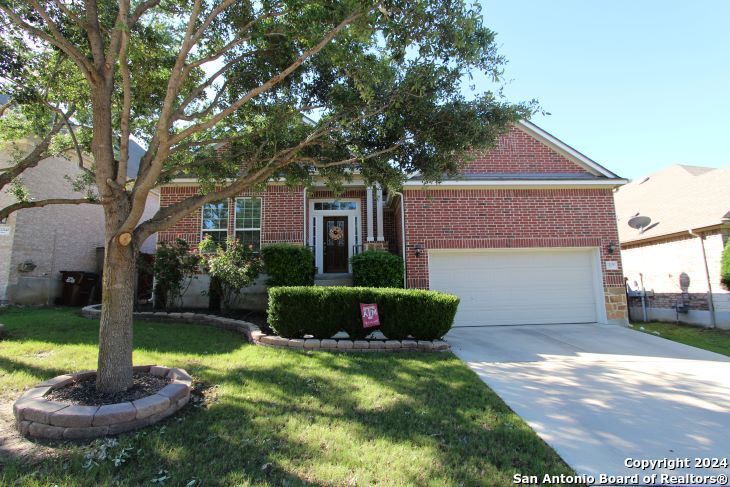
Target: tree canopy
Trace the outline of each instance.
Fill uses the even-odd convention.
[[[504,61],[495,48],[495,34],[485,26],[479,5],[456,0],[0,0],[0,92],[10,96],[0,115],[0,139],[7,143],[22,135],[37,142],[32,150],[14,155],[13,165],[0,169],[0,190],[11,190],[19,202],[0,211],[0,217],[18,209],[65,202],[34,200],[22,187],[22,173],[53,152],[78,158],[82,176],[70,182],[94,193],[65,203],[96,202],[104,207],[106,252],[98,386],[110,391],[131,383],[131,307],[135,249],[150,235],[172,225],[204,203],[220,200],[265,183],[271,177],[284,177],[289,184],[306,184],[316,172],[335,188],[356,169],[368,181],[396,187],[408,173],[418,172],[429,182],[457,173],[468,148],[490,147],[511,122],[530,115],[533,104],[512,104],[489,90],[466,98],[461,87],[467,77],[480,72],[499,82]],[[147,221],[141,221],[148,192],[177,176],[194,177],[202,184],[200,193],[165,207]],[[135,139],[147,148],[134,175],[128,177],[130,140]],[[82,163],[83,154],[90,154],[93,164]],[[123,352],[113,359],[115,349]]]
[[[504,60],[496,52],[493,32],[484,26],[479,8],[459,1],[293,1],[271,2],[221,0],[163,1],[1,0],[3,39],[0,47],[1,91],[10,96],[10,109],[4,111],[1,129],[3,139],[16,138],[22,128],[40,138],[54,134],[43,154],[64,150],[91,152],[94,125],[92,92],[100,77],[98,71],[114,73],[105,95],[111,99],[114,167],[97,169],[107,178],[130,195],[133,204],[126,230],[135,229],[148,191],[178,174],[198,178],[209,195],[217,187],[231,187],[233,193],[277,175],[299,183],[316,170],[335,184],[355,165],[368,180],[397,186],[404,174],[417,171],[431,181],[458,172],[459,154],[469,147],[489,145],[508,123],[529,114],[530,105],[513,105],[488,92],[466,99],[460,87],[465,77],[477,71],[499,80]],[[130,135],[149,148],[134,181],[126,179]],[[140,230],[146,234],[160,229],[160,223],[175,219],[172,207]],[[17,163],[15,171],[4,171],[0,184],[8,187],[23,166]],[[186,212],[207,199],[202,195],[194,205],[183,205]]]

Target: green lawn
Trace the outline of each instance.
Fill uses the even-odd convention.
[[[635,323],[631,325],[632,328],[638,330],[657,335],[664,338],[718,353],[730,356],[730,330],[711,329],[688,325],[654,322],[648,323]]]
[[[38,464],[12,457],[0,458],[0,485],[272,485],[512,485],[512,474],[573,473],[547,445],[461,362],[451,354],[363,354],[309,353],[252,346],[232,332],[188,324],[138,322],[135,326],[135,364],[154,363],[186,368],[206,391],[202,408],[190,405],[168,420],[141,431],[84,445],[56,444],[56,454]],[[10,337],[0,343],[0,401],[7,412],[8,404],[32,384],[65,372],[94,368],[96,359],[97,322],[78,317],[72,309],[10,310],[0,313],[0,322],[5,323]]]

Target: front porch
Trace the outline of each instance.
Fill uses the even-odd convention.
[[[312,249],[315,259],[316,274],[315,285],[340,285],[327,283],[331,281],[351,281],[352,268],[350,262],[351,257],[364,251],[373,249],[390,250],[390,243],[395,241],[392,212],[384,208],[384,190],[377,185],[373,187],[350,188],[337,197],[328,190],[316,190],[309,194],[305,193],[305,245]]]

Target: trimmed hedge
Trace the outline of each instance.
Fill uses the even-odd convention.
[[[265,271],[269,277],[267,284],[271,286],[304,286],[313,285],[314,279],[314,256],[312,250],[307,247],[299,245],[281,243],[265,246],[261,250]]]
[[[353,279],[354,286],[371,287],[378,287],[403,288],[403,259],[399,256],[386,251],[370,250],[354,256],[350,260],[352,265]]]
[[[269,289],[268,324],[280,336],[288,338],[300,338],[307,334],[319,338],[329,338],[339,331],[345,331],[353,339],[362,339],[377,328],[364,329],[360,317],[360,303],[377,303],[381,325],[379,329],[387,338],[400,340],[410,336],[418,340],[432,340],[440,338],[448,332],[453,324],[459,301],[457,296],[433,291],[384,288],[342,287],[278,287]]]

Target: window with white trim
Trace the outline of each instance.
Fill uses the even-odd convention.
[[[246,198],[236,198],[235,203],[235,238],[245,245],[250,245],[254,251],[259,251],[261,243],[261,198],[244,197]]]
[[[314,202],[314,209],[319,211],[324,210],[339,210],[344,211],[357,209],[357,203],[353,201],[335,201],[331,202]]]
[[[209,203],[202,206],[202,233],[201,238],[203,239],[210,236],[217,244],[224,245],[228,236],[228,218],[229,212],[228,201],[223,202]]]

